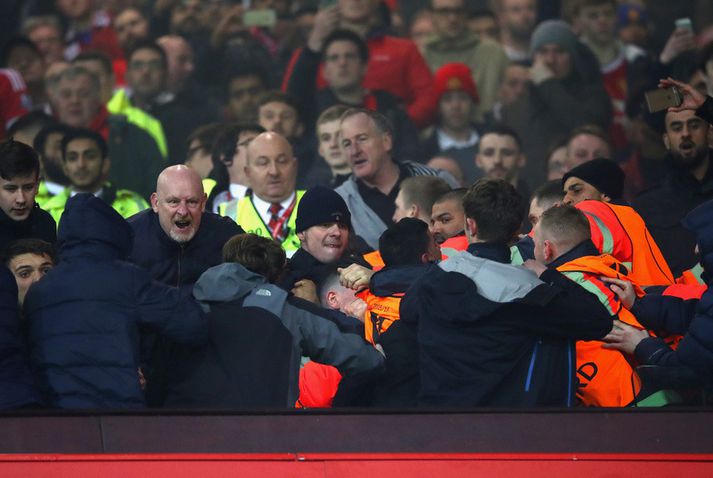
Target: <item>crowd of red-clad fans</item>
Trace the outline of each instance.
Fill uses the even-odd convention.
[[[266,409],[336,407],[645,407],[710,405],[713,376],[713,297],[707,288],[713,269],[713,8],[708,0],[143,0],[9,0],[0,6],[0,409],[76,408]]]

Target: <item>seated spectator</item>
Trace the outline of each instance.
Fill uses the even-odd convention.
[[[503,125],[494,125],[483,132],[475,159],[475,165],[483,172],[485,177],[489,179],[502,179],[513,185],[523,197],[529,197],[529,187],[523,176],[527,160],[520,137],[513,129]]]
[[[226,119],[243,123],[251,123],[257,121],[257,99],[269,88],[270,84],[267,75],[260,66],[254,63],[247,63],[232,66],[226,76],[227,104]]]
[[[279,133],[268,131],[259,135],[250,141],[247,150],[245,173],[251,188],[250,194],[224,203],[220,208],[220,215],[229,217],[245,230],[263,237],[272,238],[281,244],[290,257],[299,247],[299,240],[296,233],[296,221],[298,205],[304,194],[304,190],[295,190],[298,162],[287,139]]]
[[[31,285],[40,280],[56,263],[55,249],[51,244],[40,239],[28,238],[18,240],[11,243],[5,250],[2,257],[2,263],[11,271],[15,278],[17,285],[17,298],[21,308],[25,297]]]
[[[5,138],[7,131],[14,122],[27,113],[26,102],[27,89],[21,76],[17,71],[9,69],[0,69],[0,97],[4,98],[0,105],[0,138]]]
[[[618,297],[600,277],[608,277],[629,281],[627,268],[612,256],[600,254],[591,241],[589,221],[582,212],[570,206],[549,208],[541,217],[534,229],[535,256],[537,261],[551,269],[556,269],[597,297],[613,317],[634,327],[641,327],[638,321],[622,304]],[[577,341],[576,346],[577,398],[585,406],[623,407],[632,404],[641,390],[641,381],[624,355],[617,351],[603,349],[601,341]],[[634,285],[638,295],[644,294],[638,286]]]
[[[405,104],[409,117],[417,127],[424,127],[430,123],[433,112],[430,89],[432,88],[432,76],[426,63],[414,43],[410,40],[396,37],[386,34],[378,13],[380,6],[378,2],[364,2],[359,4],[341,0],[336,5],[321,9],[315,17],[315,25],[309,37],[305,48],[294,52],[283,81],[283,90],[286,90],[294,71],[294,64],[303,51],[311,50],[312,55],[322,51],[325,39],[336,29],[343,28],[355,31],[366,41],[369,52],[369,60],[363,84],[364,88],[371,90],[384,90],[401,99]],[[324,86],[324,77],[319,76],[317,86]]]
[[[401,184],[399,192],[395,200],[395,210],[392,222],[397,223],[403,218],[407,217],[419,219],[428,224],[430,224],[433,204],[436,199],[452,189],[447,182],[441,178],[428,176],[420,176],[405,178]]]
[[[482,38],[486,38],[495,42],[499,42],[500,34],[498,21],[494,13],[488,9],[476,9],[478,10],[469,9],[470,11],[468,15],[468,29],[479,37]]]
[[[30,289],[25,299],[25,309],[30,332],[30,355],[38,384],[47,404],[52,407],[88,409],[109,408],[140,408],[146,406],[139,375],[139,334],[144,327],[181,343],[197,345],[206,339],[205,321],[201,309],[190,297],[182,296],[179,290],[152,281],[148,273],[125,261],[132,247],[132,230],[122,217],[102,200],[90,194],[79,194],[69,200],[59,231],[59,264]]]
[[[445,156],[455,159],[464,173],[464,181],[468,184],[472,184],[484,174],[477,168],[473,161],[482,132],[482,125],[473,123],[474,111],[479,100],[478,93],[472,79],[470,70],[466,65],[459,63],[451,63],[443,66],[436,71],[435,76],[434,96],[438,103],[437,110],[438,114],[436,124],[430,134],[426,137],[421,146],[423,158],[427,160],[437,156]]]
[[[153,279],[171,286],[191,288],[200,275],[209,268],[221,262],[220,250],[230,237],[243,232],[234,222],[204,210],[206,198],[199,175],[183,165],[167,167],[157,179],[156,191],[151,197],[151,209],[143,211],[128,219],[134,234],[133,249],[130,256],[131,261],[149,272]]]
[[[512,62],[508,64],[506,68],[498,90],[498,100],[493,106],[492,110],[486,117],[486,123],[490,123],[495,122],[500,123],[503,119],[503,108],[517,101],[523,94],[527,92],[530,79],[530,71],[531,63],[524,61]]]
[[[508,61],[507,57],[501,47],[493,41],[479,37],[467,28],[467,13],[465,0],[431,0],[430,4],[432,10],[435,35],[425,44],[424,57],[433,73],[446,64],[457,62],[466,64],[471,70],[472,78],[478,89],[479,101],[473,118],[482,121],[486,112],[490,111],[496,100],[498,87]]]
[[[611,121],[611,102],[602,81],[598,63],[591,51],[580,42],[567,24],[559,20],[547,20],[538,26],[532,36],[533,65],[530,69],[530,82],[526,93],[513,103],[503,108],[502,115],[503,122],[514,129],[521,136],[524,152],[530,160],[522,173],[531,188],[544,182],[546,172],[545,155],[556,138],[582,125],[593,123],[606,129]]]
[[[272,240],[252,234],[244,234],[231,239],[224,247],[224,264],[209,269],[196,284],[193,295],[207,308],[211,341],[203,349],[185,350],[173,360],[165,407],[216,408],[292,408],[299,395],[298,383],[300,356],[307,356],[317,362],[335,366],[343,375],[364,374],[381,368],[384,357],[357,335],[341,333],[334,324],[314,312],[298,299],[290,298],[287,292],[274,285],[284,266],[285,254],[281,247]]]
[[[433,34],[433,23],[431,10],[424,9],[416,12],[411,19],[409,37],[416,45],[421,53],[423,54],[425,46],[428,40]]]
[[[65,38],[66,47],[65,55],[70,60],[77,56],[80,52],[88,50],[100,50],[107,54],[113,61],[122,59],[123,55],[118,43],[115,32],[111,25],[111,19],[108,13],[93,2],[79,2],[57,1],[56,5],[59,12],[69,23]]]
[[[108,157],[108,147],[102,136],[92,130],[84,129],[74,129],[67,132],[62,139],[61,153],[65,175],[69,178],[70,185],[60,193],[54,196],[45,203],[44,209],[49,212],[58,224],[69,198],[79,193],[90,193],[103,200],[118,212],[122,217],[127,218],[149,207],[148,203],[138,193],[124,189],[118,189],[106,181],[112,164]]]
[[[42,128],[37,134],[34,139],[33,146],[39,157],[41,168],[41,179],[35,201],[42,207],[50,198],[64,190],[69,184],[69,180],[64,173],[62,164],[61,145],[62,139],[69,129],[68,127],[60,123],[55,123]]]
[[[417,131],[400,103],[400,99],[387,91],[380,89],[367,90],[363,85],[367,69],[369,51],[367,45],[358,34],[350,30],[334,30],[334,31],[324,39],[321,52],[313,52],[304,48],[293,66],[293,71],[287,86],[287,92],[297,99],[300,116],[306,125],[311,128],[318,116],[329,107],[339,104],[355,107],[361,107],[377,111],[388,118],[395,129],[395,150],[405,156],[414,156],[416,153]],[[327,87],[315,91],[315,80],[319,71],[320,59],[324,65],[323,72]]]
[[[128,6],[116,12],[113,18],[113,27],[116,33],[118,43],[125,53],[132,50],[139,41],[150,40],[150,31],[148,18],[143,13],[140,9],[132,6]]]
[[[40,165],[37,153],[30,146],[11,140],[0,142],[0,226],[0,253],[14,240],[26,238],[38,238],[53,244],[56,240],[56,225],[50,214],[39,208],[35,201],[38,188]]]
[[[48,100],[44,78],[46,67],[42,54],[38,48],[32,41],[25,37],[15,37],[4,44],[1,51],[0,65],[4,68],[12,69],[20,73],[27,89],[27,102],[24,106],[32,110],[43,110],[48,104]]]
[[[45,15],[41,16],[32,16],[27,18],[22,26],[22,34],[28,37],[37,47],[40,51],[47,67],[65,60],[63,34],[62,27],[58,18],[53,15]]]
[[[4,266],[0,264],[0,410],[6,410],[27,407],[35,407],[41,404],[39,395],[36,388],[26,360],[26,350],[21,329],[20,315],[18,309],[18,287],[12,273]]]
[[[401,303],[401,321],[417,328],[421,382],[419,403],[431,406],[489,406],[512,407],[541,406],[572,406],[575,389],[569,364],[574,360],[572,341],[600,339],[611,330],[612,322],[609,313],[595,296],[557,272],[532,265],[541,280],[528,271],[510,265],[509,241],[515,236],[523,220],[521,198],[511,184],[501,180],[481,180],[470,188],[463,201],[466,217],[466,234],[470,244],[467,251],[455,254],[423,274],[408,291]],[[549,358],[545,360],[533,360],[535,356]]]
[[[245,196],[249,188],[249,183],[245,170],[247,162],[247,148],[251,141],[266,130],[258,124],[229,124],[221,129],[214,139],[211,154],[212,164],[220,164],[224,169],[226,174],[218,174],[222,169],[218,167],[214,176],[217,180],[215,189],[208,199],[208,205],[213,212],[219,213],[221,206],[233,200],[239,200]]]
[[[322,158],[329,168],[330,176],[329,180],[319,180],[320,185],[328,186],[334,188],[338,187],[348,178],[351,173],[351,169],[343,152],[339,140],[340,117],[350,108],[344,105],[335,105],[326,109],[321,113],[316,122],[316,132],[318,147],[318,154]]]
[[[513,61],[521,61],[530,59],[532,54],[530,46],[533,32],[537,24],[538,4],[538,0],[499,0],[494,3],[494,8],[497,15],[501,33],[500,40],[509,59]]]
[[[452,186],[456,185],[454,178],[448,173],[430,168],[408,161],[397,162],[392,156],[393,139],[391,127],[386,119],[378,113],[368,110],[355,108],[347,111],[341,118],[340,133],[342,147],[352,170],[351,177],[335,190],[345,199],[352,216],[352,224],[357,235],[361,236],[371,247],[377,248],[378,238],[392,221],[395,208],[394,202],[399,191],[401,181],[407,177],[416,176],[440,176]]]
[[[110,115],[105,107],[101,104],[99,79],[93,73],[79,66],[72,66],[61,71],[58,75],[56,83],[51,83],[52,95],[56,101],[56,117],[68,126],[88,128],[98,132],[106,139],[109,146],[109,157],[113,163],[110,179],[116,186],[136,191],[147,198],[153,190],[155,180],[164,164],[164,159],[153,138],[143,130],[134,125],[122,115]]]

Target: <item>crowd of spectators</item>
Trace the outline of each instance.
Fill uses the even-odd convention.
[[[707,291],[713,265],[713,6],[706,0],[332,0],[17,0],[0,5],[0,285],[0,408],[165,408],[228,409],[342,407],[524,407],[709,405],[713,373],[713,296]]]

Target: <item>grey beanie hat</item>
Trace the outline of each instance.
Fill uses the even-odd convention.
[[[533,33],[531,43],[531,53],[535,53],[543,46],[547,44],[553,43],[558,45],[570,53],[573,59],[576,54],[576,47],[578,40],[571,28],[565,21],[559,20],[548,20],[539,24]]]

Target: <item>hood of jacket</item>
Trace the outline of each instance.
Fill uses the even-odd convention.
[[[58,247],[60,259],[64,260],[76,256],[85,256],[89,255],[99,258],[109,260],[117,259],[124,260],[128,257],[133,246],[133,233],[132,229],[123,217],[104,201],[88,193],[82,193],[70,198],[67,202],[61,218],[58,233]]]
[[[194,298],[201,302],[229,302],[239,300],[245,297],[254,289],[259,286],[268,283],[264,277],[249,270],[237,263],[225,263],[212,267],[205,271],[194,285],[193,294]]]

